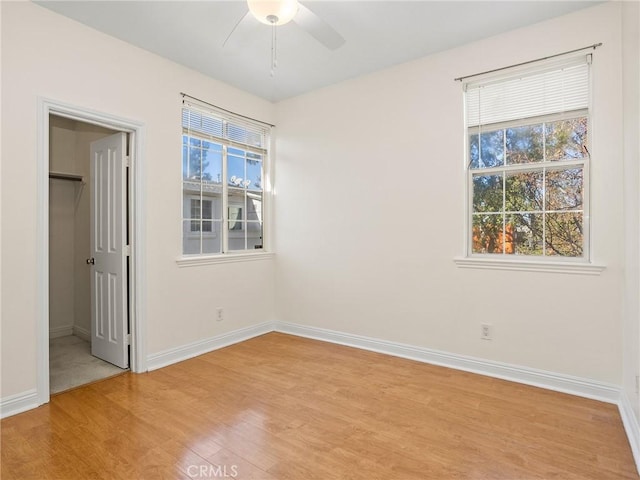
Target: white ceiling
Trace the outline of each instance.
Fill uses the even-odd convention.
[[[593,5],[600,1],[549,0],[516,1],[302,1],[306,6],[328,23],[346,39],[345,44],[334,51],[328,50],[294,22],[278,27],[277,51],[278,65],[274,77],[270,76],[271,31],[269,26],[256,22],[249,36],[233,35],[223,49],[223,42],[247,10],[245,1],[76,1],[36,1],[40,5],[113,36],[274,102],[361,75]]]

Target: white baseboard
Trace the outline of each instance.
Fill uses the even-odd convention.
[[[65,336],[69,336],[73,334],[73,328],[75,328],[71,325],[67,325],[65,326],[55,327],[49,329],[49,339],[56,338]]]
[[[237,330],[192,343],[147,356],[147,366],[149,371],[164,367],[174,363],[182,361],[237,343],[274,331],[274,324],[271,322],[266,322],[261,324]]]
[[[618,404],[620,414],[636,465],[639,474],[640,472],[640,426],[638,422],[638,419],[632,407],[629,399],[625,392],[621,390],[620,400]]]
[[[21,413],[35,408],[39,406],[38,396],[36,390],[34,389],[19,394],[13,395],[0,399],[0,418],[3,418]]]
[[[363,349],[422,362],[456,369],[516,382],[615,404],[619,402],[620,390],[618,386],[599,382],[588,379],[487,360],[388,341],[325,329],[283,322],[275,322],[275,331]]]
[[[90,332],[84,328],[77,326],[73,326],[72,331],[73,335],[74,335],[86,341],[91,341],[91,339]]]

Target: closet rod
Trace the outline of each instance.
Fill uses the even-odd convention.
[[[83,182],[83,177],[80,175],[64,173],[56,172],[49,172],[49,178],[52,179],[68,180],[73,181]]]

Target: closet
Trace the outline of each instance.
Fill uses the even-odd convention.
[[[49,124],[49,320],[50,354],[50,391],[55,393],[122,372],[122,370],[91,355],[91,270],[86,262],[90,256],[90,146],[92,142],[117,133],[102,127],[52,115]]]

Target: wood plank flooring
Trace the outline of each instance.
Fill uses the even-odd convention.
[[[272,333],[146,374],[125,374],[51,397],[49,405],[1,421],[2,479],[207,479],[228,478],[269,480],[386,479],[639,479],[616,406],[527,386],[341,346],[276,333]]]

